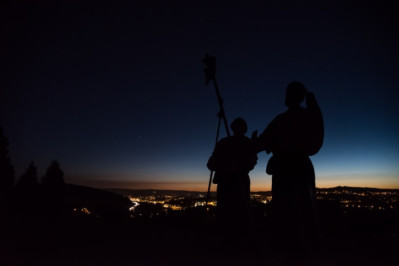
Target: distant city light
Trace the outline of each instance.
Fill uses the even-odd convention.
[[[394,190],[390,191],[367,189],[355,189],[344,187],[339,187],[330,189],[317,189],[317,200],[332,201],[339,203],[342,208],[366,209],[371,210],[383,210],[399,208],[399,190]],[[175,192],[167,193],[160,193],[152,192],[151,194],[143,195],[130,195],[126,196],[131,200],[133,206],[128,209],[133,213],[137,211],[140,204],[148,204],[154,206],[154,211],[150,211],[149,214],[137,213],[131,216],[143,216],[147,215],[151,218],[152,217],[169,214],[172,211],[182,211],[191,208],[205,207],[205,201],[204,194],[188,194],[182,195]],[[251,193],[251,201],[266,205],[272,203],[272,198],[271,193]],[[208,208],[217,206],[216,197],[212,197],[208,202]]]

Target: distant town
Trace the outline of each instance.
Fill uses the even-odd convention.
[[[130,199],[132,203],[130,209],[132,217],[136,217],[145,216],[151,218],[189,209],[201,207],[205,207],[207,193],[203,192],[176,191],[160,190],[131,190],[113,189],[112,191],[121,194]],[[399,189],[393,189],[357,188],[355,187],[337,187],[333,188],[323,188],[317,189],[317,198],[318,202],[334,204],[338,208],[349,211],[354,209],[376,211],[386,211],[399,209]],[[268,206],[272,199],[272,195],[270,191],[267,192],[251,192],[251,198],[253,203],[258,206]],[[216,205],[216,193],[211,191],[208,203],[208,207],[213,209]]]

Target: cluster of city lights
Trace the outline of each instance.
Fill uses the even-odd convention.
[[[395,190],[393,191],[373,190],[363,189],[355,190],[348,188],[338,188],[334,189],[317,189],[317,200],[329,200],[337,202],[344,208],[360,208],[372,210],[383,210],[399,208],[399,192]],[[205,198],[203,194],[198,195],[194,200],[191,195],[186,197],[185,196],[159,195],[155,193],[151,195],[141,196],[128,196],[134,206],[129,209],[133,212],[140,203],[144,203],[162,206],[167,214],[168,210],[178,211],[190,208],[203,207],[206,205]],[[272,201],[272,197],[270,193],[251,193],[251,200],[264,204],[268,204]],[[218,202],[212,197],[208,202],[208,206],[216,206]]]
[[[318,190],[317,195],[317,199],[322,200],[331,200],[338,201],[341,205],[341,207],[348,208],[352,208],[374,210],[384,210],[395,209],[399,208],[399,194],[398,190],[390,190],[386,191],[382,190],[365,189],[361,190],[355,190],[343,188],[338,188],[336,189],[322,189]]]
[[[78,210],[78,208],[74,208],[73,211],[78,213],[88,215],[92,215],[92,214],[91,210],[90,212],[88,208],[84,207],[83,208],[79,208]]]
[[[152,218],[157,216],[168,215],[180,211],[184,211],[193,208],[202,208],[206,207],[206,194],[200,193],[180,193],[171,191],[158,193],[154,191],[151,194],[147,193],[144,195],[127,195],[131,202],[129,209],[129,214],[131,218],[140,217],[147,217]],[[387,211],[399,209],[399,190],[385,190],[338,187],[329,189],[317,189],[317,201],[329,201],[334,202],[344,209],[354,209],[376,211]],[[272,203],[272,196],[270,192],[255,192],[251,194],[251,201],[266,205]],[[94,209],[90,209],[86,207],[73,208],[74,213],[85,216],[99,217],[99,213]],[[210,209],[218,204],[214,194],[208,199],[207,208]]]
[[[135,211],[136,207],[140,205],[140,203],[147,203],[155,205],[158,204],[163,205],[161,206],[165,209],[176,210],[183,210],[192,207],[201,207],[206,205],[206,203],[203,196],[192,204],[193,205],[188,206],[184,206],[176,204],[171,204],[170,201],[173,200],[177,202],[180,200],[185,200],[185,197],[181,197],[175,198],[172,196],[168,195],[164,196],[160,199],[152,195],[150,196],[138,197],[128,196],[133,205],[130,209],[130,211]],[[216,206],[216,200],[210,200],[208,203],[209,206]]]

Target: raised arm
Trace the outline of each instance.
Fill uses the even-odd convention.
[[[310,141],[309,142],[310,146],[308,152],[308,156],[313,155],[317,153],[323,145],[324,139],[324,123],[322,113],[313,93],[309,92],[306,96],[306,108],[309,114],[309,123],[308,127],[309,137]]]

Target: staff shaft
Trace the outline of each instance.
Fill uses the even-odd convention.
[[[221,96],[220,97],[220,93],[216,79],[217,78],[213,78],[214,85],[220,108],[220,112],[219,114],[223,120],[224,126],[225,126],[226,134],[229,136],[231,136],[230,133],[226,116],[223,105],[223,100]]]

